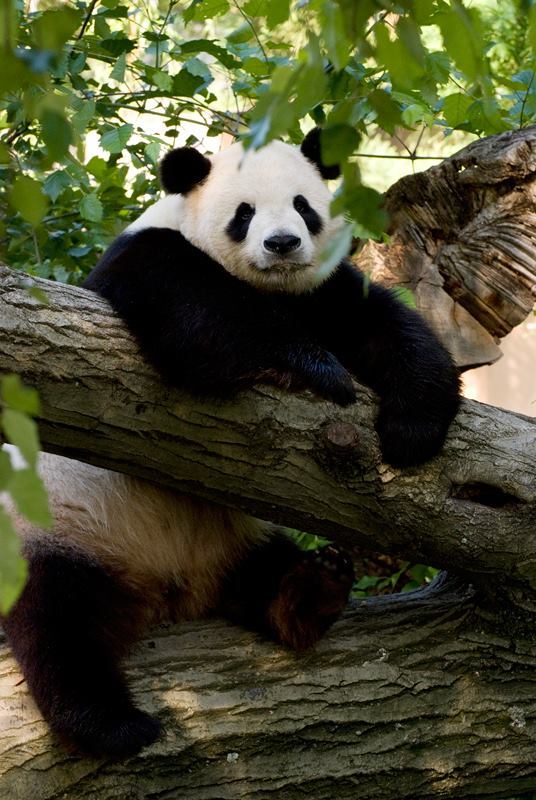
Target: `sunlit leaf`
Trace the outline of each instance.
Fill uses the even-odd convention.
[[[18,375],[5,375],[0,382],[1,394],[3,402],[12,409],[20,411],[34,416],[39,413],[39,401],[38,394],[35,389],[25,386]]]
[[[29,176],[24,175],[16,177],[10,195],[10,202],[14,209],[19,212],[23,219],[35,226],[40,223],[48,208],[48,201],[43,193],[41,184]]]
[[[43,190],[54,203],[64,190],[71,185],[71,180],[68,174],[65,171],[57,170],[48,175],[43,185]]]
[[[120,82],[124,80],[125,76],[126,64],[126,55],[123,51],[118,57],[112,70],[110,74],[110,79]]]
[[[348,156],[352,154],[359,144],[360,137],[354,127],[342,124],[331,127],[327,127],[322,131],[321,138],[321,149],[323,161],[327,166],[343,162]]]
[[[101,135],[100,141],[101,147],[111,153],[121,153],[128,142],[133,132],[133,124],[127,123],[106,132]]]
[[[443,102],[443,114],[447,123],[450,127],[455,128],[467,121],[468,117],[467,111],[474,101],[473,98],[466,94],[459,92],[446,96]]]
[[[23,589],[27,574],[27,565],[21,554],[21,541],[14,528],[11,520],[6,511],[0,505],[0,613],[7,614]]]
[[[36,41],[42,49],[49,50],[59,50],[66,41],[70,38],[80,25],[82,21],[82,15],[81,11],[66,5],[58,9],[50,9],[43,12],[35,21],[33,25]]]
[[[320,270],[319,274],[329,274],[333,268],[339,264],[349,253],[352,241],[352,225],[346,224],[335,234],[329,240],[323,249],[320,255]]]
[[[271,29],[284,22],[288,19],[290,10],[290,0],[270,0],[267,4],[266,22],[269,29]]]
[[[42,134],[50,156],[55,161],[61,160],[66,153],[73,139],[71,126],[63,114],[53,110],[45,109],[41,115]]]
[[[20,513],[31,522],[47,529],[52,523],[52,517],[49,508],[47,494],[41,479],[35,470],[27,468],[13,471],[8,487],[8,491],[15,502]]]
[[[100,222],[103,217],[103,207],[101,202],[97,195],[93,192],[85,196],[80,203],[80,213],[83,218],[89,221],[96,222]]]
[[[417,307],[414,294],[411,290],[406,287],[400,286],[395,286],[391,291],[397,298],[407,306],[414,309]]]
[[[452,10],[441,12],[435,18],[440,28],[446,50],[454,61],[459,69],[463,71],[469,78],[474,79],[485,71],[483,58],[485,50],[478,17],[475,11],[467,9],[457,0],[452,1]]]
[[[39,444],[36,423],[25,414],[20,411],[8,408],[4,408],[0,417],[0,420],[5,436],[10,443],[18,447],[27,463],[32,467],[36,464],[39,448]]]
[[[346,38],[345,24],[340,5],[333,0],[328,0],[322,4],[323,28],[323,38],[326,48],[328,56],[337,70],[341,70],[347,65],[350,54],[350,41]]]

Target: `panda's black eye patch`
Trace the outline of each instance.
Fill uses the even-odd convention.
[[[293,204],[295,209],[303,219],[310,233],[314,235],[320,233],[323,227],[321,219],[319,215],[310,205],[304,196],[300,195],[294,196]]]
[[[239,204],[232,219],[225,230],[233,241],[240,242],[246,238],[250,222],[255,213],[255,209],[249,204],[244,202]]]

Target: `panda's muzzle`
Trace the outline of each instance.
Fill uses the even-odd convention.
[[[290,234],[283,234],[279,235],[274,235],[264,240],[263,245],[266,250],[272,253],[280,255],[285,255],[298,249],[301,245],[301,238]]]

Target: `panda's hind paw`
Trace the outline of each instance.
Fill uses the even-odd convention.
[[[340,615],[348,602],[348,596],[354,580],[354,572],[351,560],[343,550],[333,544],[322,549],[306,552],[293,569],[284,576],[277,596],[272,603],[269,614],[272,626],[280,641],[296,650],[303,650],[313,646]]]
[[[90,756],[107,757],[115,760],[122,759],[135,755],[142,749],[152,744],[162,735],[163,727],[159,720],[136,708],[130,710],[114,713],[109,712],[104,715],[89,710],[80,718],[79,724],[69,725],[67,729],[63,726],[54,726],[61,739],[67,743],[74,745],[77,749]]]

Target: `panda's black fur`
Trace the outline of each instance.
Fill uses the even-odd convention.
[[[84,285],[108,299],[136,337],[145,356],[167,382],[201,397],[228,397],[258,381],[312,390],[315,394],[344,406],[355,401],[354,378],[373,388],[379,394],[379,412],[376,424],[384,460],[397,467],[417,464],[436,454],[459,405],[458,373],[450,357],[420,315],[399,302],[392,293],[368,281],[347,260],[307,291],[282,291],[286,263],[300,272],[297,252],[301,241],[296,232],[276,227],[263,242],[268,265],[275,263],[276,290],[268,291],[234,274],[185,237],[178,228],[144,226],[127,231],[111,245]],[[71,537],[65,523],[57,538],[32,532],[25,545],[30,567],[28,586],[5,623],[7,634],[38,705],[54,731],[86,752],[120,757],[136,752],[159,736],[160,724],[134,707],[119,665],[124,654],[150,623],[167,615],[180,618],[215,611],[300,650],[313,644],[343,610],[351,583],[353,569],[345,555],[335,548],[304,555],[287,537],[237,513],[178,497],[124,477],[126,496],[143,498],[144,490],[154,504],[191,503],[190,519],[215,529],[198,531],[199,553],[186,549],[194,578],[190,580],[188,563],[180,564],[185,583],[135,564],[135,555],[108,557],[79,532]],[[168,154],[162,165],[162,181],[168,192],[187,195],[201,186],[210,191],[212,162],[189,147]],[[238,248],[246,241],[256,210],[248,199],[237,198],[234,206],[226,210],[223,240]],[[301,191],[291,201],[305,224],[301,234],[320,238],[328,221]],[[333,178],[334,171],[321,165],[317,131],[305,139],[302,153],[323,174]],[[195,587],[194,555],[202,560],[203,546],[211,550],[213,561],[206,586]],[[97,470],[88,477],[96,482],[121,481]]]

